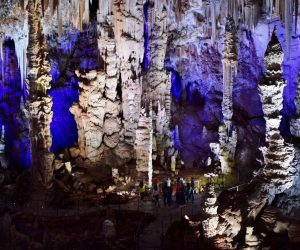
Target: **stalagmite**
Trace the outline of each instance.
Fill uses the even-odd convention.
[[[150,110],[148,115],[146,111],[147,110],[143,109],[142,108],[139,120],[138,127],[136,131],[135,149],[136,155],[136,161],[137,165],[136,167],[138,171],[143,172],[148,172],[148,185],[152,186],[152,178],[150,181],[149,179],[152,174],[152,138],[153,134],[152,125],[152,109],[150,104]]]
[[[225,221],[219,222],[218,229],[218,234],[231,239],[247,227],[252,225],[251,223],[256,219],[267,204],[272,204],[277,194],[281,194],[293,185],[293,176],[291,163],[294,157],[294,149],[291,145],[286,143],[280,134],[279,127],[281,119],[280,112],[283,106],[283,89],[285,85],[285,81],[282,77],[282,70],[281,66],[283,59],[283,52],[277,37],[275,28],[266,51],[264,59],[265,70],[264,77],[260,82],[258,86],[259,92],[261,99],[266,125],[266,139],[268,146],[261,148],[264,158],[264,166],[257,174],[242,192],[233,192],[227,195],[226,194],[220,199],[233,199],[219,210],[219,215]],[[250,236],[250,229],[248,229],[248,239],[255,239]]]
[[[290,144],[286,144],[280,133],[279,128],[281,120],[280,112],[283,107],[283,90],[285,86],[285,81],[282,77],[282,70],[283,52],[277,37],[276,28],[272,35],[272,37],[267,49],[264,60],[265,68],[265,78],[259,83],[259,88],[266,124],[266,140],[268,143],[268,147],[263,149],[263,152],[266,166],[263,171],[263,175],[268,179],[271,179],[272,184],[277,186],[275,192],[279,193],[290,187],[291,183],[290,174],[288,169],[293,158],[294,154],[294,149]]]
[[[152,187],[152,183],[153,167],[152,157],[153,149],[153,115],[152,106],[152,102],[150,102],[149,109],[149,128],[149,137],[148,154],[148,187]]]
[[[214,184],[210,183],[209,182],[206,186],[204,196],[204,201],[202,205],[203,212],[206,218],[202,221],[202,225],[205,239],[206,238],[210,238],[214,237],[217,233],[217,229],[216,231],[218,225],[219,217],[217,213],[218,206],[216,205],[217,201],[217,197],[214,188]]]

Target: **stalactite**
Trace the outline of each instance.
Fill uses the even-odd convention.
[[[15,47],[16,53],[18,60],[18,64],[20,69],[21,77],[21,83],[23,87],[24,79],[26,79],[27,69],[26,71],[27,65],[27,58],[26,56],[28,44],[28,36],[26,36],[22,38],[16,37],[12,37],[15,43]]]
[[[85,4],[84,6],[84,0],[80,0],[79,3],[79,11],[78,15],[79,14],[78,29],[79,30],[81,31],[82,29],[83,16]]]
[[[217,22],[216,5],[216,0],[211,0],[210,5],[211,15],[210,19],[211,17],[212,29],[211,40],[213,44],[215,43],[216,39]]]
[[[243,20],[248,29],[253,30],[254,30],[255,27],[258,21],[258,12],[259,10],[257,2],[252,0],[246,0],[245,2],[245,6],[243,3],[244,8],[243,9]]]
[[[58,2],[57,8],[57,12],[58,28],[58,35],[61,36],[62,34],[62,17],[60,12],[61,10],[60,6],[60,2]]]
[[[49,0],[43,0],[44,4],[44,10],[47,10],[49,6]]]
[[[232,17],[233,18],[236,25],[238,24],[238,19],[239,15],[238,10],[238,0],[228,0],[228,15]]]
[[[90,13],[89,6],[89,1],[85,1],[84,9],[83,18],[83,22],[85,23],[89,23],[89,11]]]
[[[287,56],[289,59],[290,55],[291,37],[292,28],[293,14],[293,0],[285,0],[284,17],[285,26],[286,36],[286,44]]]
[[[3,60],[3,39],[0,35],[0,60]]]
[[[295,4],[295,33],[297,33],[297,29],[298,15],[298,11],[299,7],[298,2],[299,4],[298,0],[294,0]]]
[[[135,16],[135,15],[137,0],[126,0],[125,3],[125,9],[126,11],[134,16]]]
[[[238,59],[237,55],[236,36],[236,30],[234,20],[228,16],[225,29],[225,36],[223,54],[222,62],[223,66],[223,98],[222,109],[225,125],[226,123],[227,130],[231,130],[231,122],[233,113],[232,98],[233,83],[233,79],[237,71],[237,63]]]
[[[109,15],[111,11],[112,4],[112,0],[99,0],[99,20],[97,21],[101,22],[105,22],[106,20],[107,15]]]

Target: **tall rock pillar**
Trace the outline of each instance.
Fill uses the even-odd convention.
[[[223,173],[230,172],[230,166],[234,159],[237,140],[237,135],[236,130],[232,123],[233,111],[233,102],[232,98],[234,78],[237,72],[237,65],[238,61],[236,41],[237,39],[235,21],[229,16],[227,19],[225,30],[225,34],[223,54],[222,62],[223,68],[223,99],[222,103],[223,123],[219,128],[219,133],[220,151],[219,156],[221,163]]]
[[[50,123],[52,119],[52,113],[51,109],[52,105],[52,98],[47,94],[47,90],[50,89],[50,83],[51,79],[50,72],[50,65],[47,59],[47,51],[45,39],[42,33],[41,18],[41,5],[39,1],[29,0],[27,6],[29,30],[29,43],[27,52],[28,66],[27,81],[28,99],[26,104],[27,114],[29,122],[32,160],[32,169],[34,176],[46,186],[51,183],[52,176],[53,172],[52,165],[55,156],[49,151],[52,143],[52,139],[50,131]]]
[[[279,193],[283,192],[287,188],[289,188],[292,184],[288,169],[293,158],[294,154],[294,150],[292,146],[288,144],[285,144],[284,140],[280,134],[279,128],[281,120],[281,115],[280,113],[283,107],[283,92],[285,85],[285,81],[282,77],[282,73],[283,71],[281,66],[284,56],[281,45],[278,40],[275,28],[265,54],[264,62],[265,68],[265,76],[259,84],[259,92],[261,99],[264,115],[266,122],[266,141],[269,145],[261,150],[264,155],[265,165],[266,165],[263,171],[265,178],[272,181],[274,192]]]

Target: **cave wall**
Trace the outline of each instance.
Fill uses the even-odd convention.
[[[287,86],[284,90],[284,100],[282,113],[281,134],[287,139],[291,138],[289,123],[295,112],[294,102],[297,76],[300,67],[299,58],[299,44],[296,30],[298,19],[289,18],[290,4],[269,6],[266,1],[161,1],[98,1],[44,1],[40,3],[28,1],[15,1],[11,3],[3,3],[1,15],[7,17],[3,20],[0,30],[1,37],[7,36],[13,40],[19,69],[10,65],[10,70],[20,71],[19,79],[25,102],[36,98],[36,94],[30,92],[34,85],[30,83],[40,79],[44,83],[36,86],[46,89],[42,95],[38,89],[38,98],[44,98],[45,104],[52,111],[46,110],[47,122],[41,124],[43,137],[52,137],[45,142],[45,154],[59,155],[67,150],[73,161],[85,166],[111,165],[120,166],[136,158],[135,151],[139,149],[136,143],[144,138],[136,138],[142,107],[148,112],[151,103],[153,111],[154,138],[155,146],[153,150],[154,159],[163,164],[167,152],[174,152],[173,147],[179,152],[179,156],[187,166],[204,167],[212,155],[209,144],[219,140],[219,127],[223,120],[222,109],[223,81],[222,58],[226,16],[231,14],[237,27],[237,71],[233,81],[233,122],[237,130],[237,142],[235,160],[241,180],[248,180],[261,166],[263,159],[259,148],[265,144],[265,122],[257,86],[263,74],[263,57],[274,26],[277,26],[277,34],[284,51],[283,76],[287,81]],[[34,152],[32,142],[36,134],[28,118],[29,129],[22,123],[25,133],[21,136],[27,143],[25,152],[29,152],[29,139],[31,143],[31,155]],[[28,156],[19,155],[26,162],[30,162]],[[37,30],[36,39],[32,35],[32,30]],[[31,8],[37,11],[33,18]],[[8,154],[13,151],[7,146]],[[38,59],[45,62],[33,62]],[[20,109],[12,112],[21,113]],[[37,108],[41,110],[41,102]],[[34,131],[31,136],[28,131]]]

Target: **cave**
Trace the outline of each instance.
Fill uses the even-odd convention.
[[[298,0],[0,0],[0,249],[252,249],[300,249],[300,41]]]

